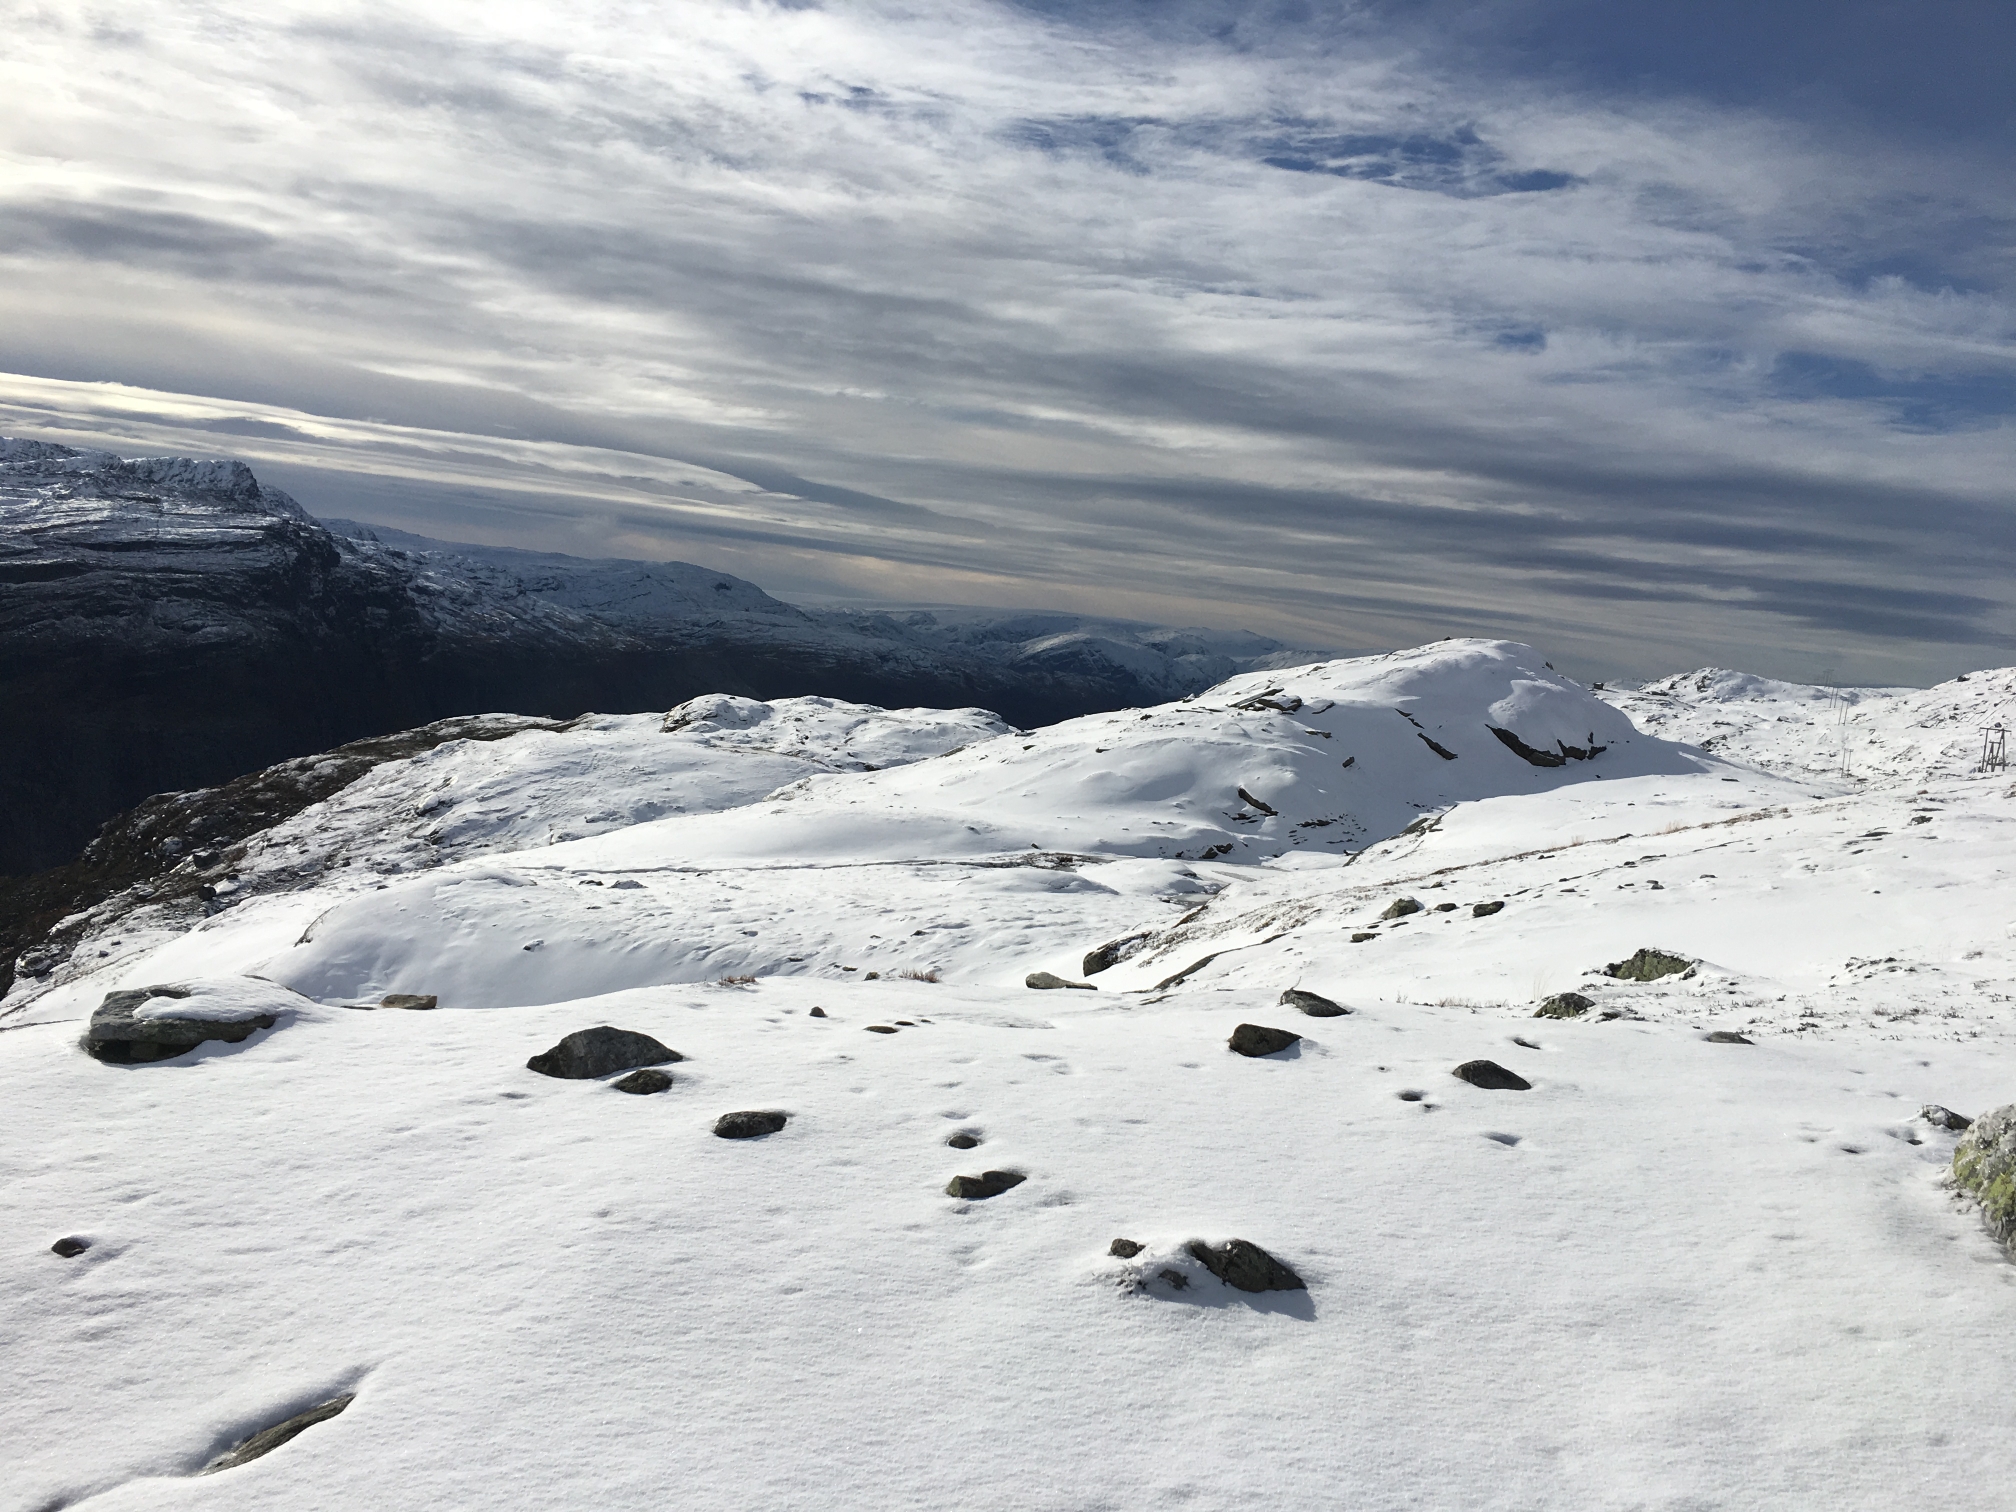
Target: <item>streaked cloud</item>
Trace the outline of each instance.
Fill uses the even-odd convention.
[[[1792,674],[1901,680],[2004,659],[2016,635],[2008,506],[2016,348],[2006,257],[2016,223],[1996,159],[1832,99],[1780,112],[1683,77],[1655,90],[1588,61],[1541,70],[1522,49],[1547,18],[1530,5],[1518,35],[1462,6],[1330,9],[696,4],[178,6],[139,0],[107,31],[94,11],[60,3],[21,13],[0,69],[0,165],[0,424],[65,439],[244,454],[315,510],[474,539],[714,562],[784,593],[1017,603],[1208,620],[1351,649],[1472,631],[1538,639],[1597,676],[1718,660]]]

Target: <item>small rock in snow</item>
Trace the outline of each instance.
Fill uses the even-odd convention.
[[[1316,993],[1296,988],[1288,988],[1282,993],[1279,1000],[1281,1004],[1297,1008],[1306,1015],[1316,1017],[1330,1017],[1348,1015],[1352,1010]]]
[[[345,1394],[322,1403],[306,1411],[254,1434],[211,1462],[199,1473],[206,1475],[237,1467],[259,1458],[282,1446],[309,1427],[341,1414],[354,1399],[354,1394]]]
[[[1473,917],[1481,918],[1490,916],[1502,911],[1505,906],[1503,900],[1477,903],[1472,906]]]
[[[952,1134],[945,1142],[950,1147],[963,1150],[977,1147],[982,1142],[978,1137],[968,1132],[963,1131]]]
[[[1152,936],[1147,933],[1136,933],[1101,945],[1084,956],[1081,966],[1084,975],[1089,976],[1105,970],[1130,958],[1141,950]]]
[[[1271,1027],[1243,1023],[1237,1026],[1228,1040],[1228,1047],[1234,1052],[1247,1057],[1261,1057],[1278,1053],[1299,1042],[1302,1037],[1293,1032]]]
[[[1451,903],[1445,902],[1435,905],[1432,911],[1439,912],[1451,912],[1456,911],[1458,905]]]
[[[1180,1291],[1188,1288],[1189,1284],[1188,1278],[1180,1272],[1172,1268],[1165,1267],[1158,1272],[1158,1278],[1170,1285],[1172,1289]]]
[[[1547,997],[1535,1011],[1534,1017],[1561,1019],[1581,1016],[1594,1006],[1594,1000],[1575,992],[1563,992]]]
[[[818,1018],[826,1018],[828,1016],[823,1008],[818,1006],[813,1006],[809,1011],[808,1016]]]
[[[681,1061],[684,1057],[648,1035],[604,1025],[570,1033],[548,1050],[527,1060],[527,1068],[544,1075],[562,1079],[590,1079],[645,1066]]]
[[[1186,1246],[1188,1252],[1224,1283],[1241,1290],[1253,1293],[1280,1290],[1306,1290],[1306,1284],[1294,1271],[1260,1247],[1242,1239],[1233,1239],[1214,1247],[1195,1240]]]
[[[1728,1044],[1755,1044],[1746,1035],[1733,1031],[1719,1030],[1707,1033],[1702,1037],[1706,1042]]]
[[[1934,1126],[1953,1132],[1963,1132],[1971,1126],[1973,1119],[1936,1104],[1927,1104],[1921,1110],[1920,1117]]]
[[[73,1258],[85,1252],[91,1247],[88,1239],[74,1235],[60,1238],[51,1245],[51,1252],[63,1258]]]
[[[871,1025],[865,1027],[866,1032],[872,1032],[880,1034],[894,1034],[900,1031],[894,1027],[886,1025]]]
[[[1625,961],[1612,963],[1605,968],[1605,973],[1615,979],[1649,982],[1671,975],[1690,972],[1695,963],[1686,958],[1651,948],[1641,948]]]
[[[1417,900],[1411,897],[1400,897],[1391,902],[1379,917],[1384,921],[1403,917],[1423,911],[1423,905]]]
[[[421,1010],[432,1010],[438,1007],[438,995],[405,994],[395,993],[382,997],[378,1006],[388,1009]]]
[[[616,1091],[636,1095],[647,1095],[667,1091],[673,1084],[673,1078],[669,1073],[653,1068],[644,1068],[632,1072],[620,1078],[612,1084]]]
[[[788,1114],[778,1110],[747,1110],[724,1114],[717,1120],[713,1131],[717,1137],[728,1139],[750,1139],[780,1132],[788,1123]]]
[[[1361,943],[1372,940],[1378,937],[1376,932],[1368,931],[1353,932],[1350,937],[1351,943]]]
[[[1025,986],[1032,989],[1046,990],[1063,989],[1097,990],[1093,984],[1069,980],[1046,971],[1029,973],[1025,979]]]
[[[1452,1075],[1476,1087],[1491,1090],[1530,1090],[1532,1084],[1516,1073],[1492,1061],[1479,1059],[1464,1063],[1453,1070]]]
[[[1125,1238],[1115,1238],[1110,1244],[1108,1253],[1112,1256],[1125,1259],[1133,1258],[1142,1252],[1146,1246]]]
[[[955,1175],[945,1189],[947,1195],[960,1199],[981,1200],[997,1196],[1024,1182],[1026,1178],[1022,1173],[1011,1171],[989,1170],[976,1177]]]

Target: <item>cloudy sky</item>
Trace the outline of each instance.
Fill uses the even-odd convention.
[[[120,449],[242,455],[311,508],[457,539],[714,564],[788,597],[1041,606],[1260,630],[1308,646],[1362,651],[1461,633],[1529,639],[1588,676],[1647,674],[1712,662],[1831,682],[1922,681],[2016,658],[2016,8],[1999,0],[1294,0],[543,3],[0,0],[0,430]]]

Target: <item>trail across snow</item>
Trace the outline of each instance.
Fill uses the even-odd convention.
[[[1508,643],[1453,643],[1236,679],[1194,699],[1017,733],[979,714],[718,700],[660,719],[590,720],[391,764],[246,845],[216,912],[187,928],[115,899],[68,967],[0,1001],[10,1325],[0,1508],[1156,1508],[2007,1508],[2016,1270],[1941,1182],[1955,1136],[1916,1117],[1929,1101],[1975,1113],[2016,1099],[2011,777],[1972,771],[1974,724],[2009,674],[1861,698],[1865,748],[1814,768],[1796,722],[1843,701],[1718,673],[1595,697]],[[110,989],[182,981],[283,1005],[275,1028],[150,1065],[101,1065],[74,1047],[83,1020]],[[686,1056],[654,1097],[535,1075],[523,1063],[570,1031],[604,1023],[649,1034]],[[1309,1289],[1245,1294],[1206,1274],[1185,1245],[1236,1236],[1290,1263]],[[250,1465],[192,1478],[246,1434],[349,1391],[354,1404]],[[1601,969],[1650,945],[1697,963],[1687,975],[1625,983]],[[1241,1021],[1298,1031],[1300,1043],[1258,1060],[1225,1049]],[[714,1138],[720,1113],[772,1107],[791,1120],[765,1139]],[[1027,1179],[986,1201],[947,1197],[949,1178],[999,1168]],[[1449,1072],[1482,1057],[1519,1072],[1530,1091],[1482,1091]],[[1319,1020],[1276,1001],[1298,985],[1353,1009]],[[1579,1019],[1534,1019],[1541,998],[1572,989],[1595,1004]],[[435,1012],[353,1009],[392,992],[437,994]],[[1030,990],[1042,970],[1097,990]]]

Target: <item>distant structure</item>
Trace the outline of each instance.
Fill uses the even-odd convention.
[[[1983,729],[1983,752],[1978,770],[1985,771],[2006,769],[2008,765],[2006,746],[2008,731],[2005,725],[1999,722]]]

